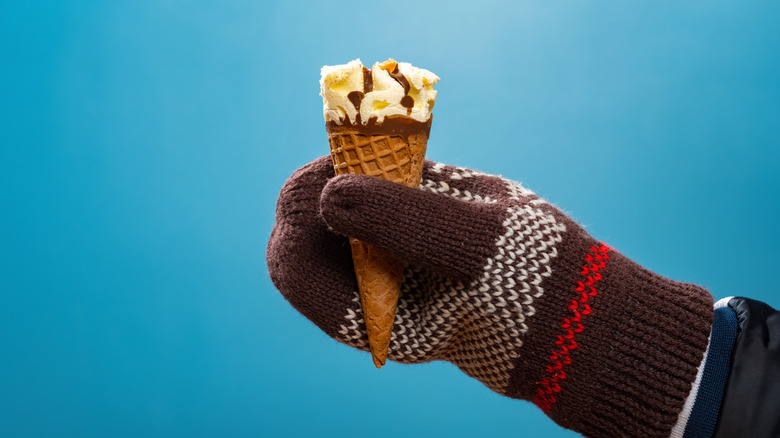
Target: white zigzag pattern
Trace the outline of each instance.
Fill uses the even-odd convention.
[[[496,241],[497,254],[487,260],[481,277],[467,284],[453,281],[430,271],[410,266],[406,268],[389,351],[389,358],[403,363],[416,363],[434,360],[448,360],[498,393],[505,393],[514,359],[518,357],[523,337],[528,330],[527,319],[535,315],[534,300],[543,294],[542,280],[551,275],[550,260],[557,256],[556,244],[561,243],[561,234],[567,228],[535,206],[547,202],[542,200],[531,205],[518,203],[509,207],[503,224],[505,231]],[[349,310],[340,331],[342,342],[361,349],[368,348],[358,294],[354,298],[357,310]],[[467,201],[494,203],[495,199],[458,189],[443,181],[423,180],[421,189]],[[431,170],[435,173],[448,174],[451,182],[486,174],[436,164]],[[514,200],[535,195],[517,183],[507,181],[509,196]]]

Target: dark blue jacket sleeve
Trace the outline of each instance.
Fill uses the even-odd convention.
[[[730,300],[728,306],[737,314],[738,330],[731,357],[731,365],[716,426],[713,436],[717,438],[745,437],[758,438],[780,438],[780,313],[765,303],[745,298],[737,297]]]

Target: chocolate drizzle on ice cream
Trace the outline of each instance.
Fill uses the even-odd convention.
[[[360,106],[365,94],[371,92],[373,89],[373,81],[371,71],[364,66],[363,66],[362,70],[363,78],[363,91],[352,91],[348,93],[347,97],[353,105],[358,112],[358,117],[359,119]]]
[[[364,66],[363,66],[362,70],[363,74],[363,79],[364,83],[363,88],[363,92],[366,93],[373,91],[373,79],[370,70]]]
[[[400,104],[406,108],[407,108],[407,115],[410,114],[412,109],[414,105],[414,100],[411,96],[407,95],[406,95],[401,99]]]
[[[362,100],[365,96],[364,92],[357,91],[353,91],[349,93],[348,93],[347,97],[356,109],[358,112],[360,109],[360,105]]]
[[[387,69],[390,74],[397,82],[403,86],[404,90],[404,95],[400,101],[401,106],[407,108],[407,115],[411,115],[411,111],[414,106],[414,99],[408,94],[411,88],[411,86],[409,82],[403,74],[399,70],[398,64],[394,62],[394,68],[391,70]],[[385,64],[386,64],[392,60],[388,60]]]
[[[393,78],[403,86],[405,95],[406,94],[407,96],[411,88],[411,86],[408,81],[403,74],[399,72],[399,68],[396,62],[394,69],[389,72]]]

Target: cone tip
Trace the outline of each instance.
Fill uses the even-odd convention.
[[[384,358],[381,359],[372,353],[372,358],[375,365],[377,369],[381,369],[381,368],[385,363],[385,362]]]

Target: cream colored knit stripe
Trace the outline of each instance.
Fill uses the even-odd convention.
[[[497,254],[486,261],[481,277],[468,284],[450,281],[431,272],[407,267],[388,355],[393,360],[411,363],[442,359],[453,362],[469,375],[478,379],[497,392],[504,393],[509,382],[509,375],[528,328],[526,321],[536,312],[532,302],[544,293],[540,283],[551,275],[550,262],[557,254],[556,245],[561,242],[561,233],[566,231],[565,225],[557,223],[554,217],[536,207],[547,201],[540,200],[532,205],[514,204],[508,207],[503,234],[496,239]],[[431,171],[442,174],[447,181],[422,180],[421,189],[466,201],[492,203],[497,201],[459,188],[458,181],[485,175],[464,169],[436,165]],[[363,323],[360,306],[356,305],[357,311],[349,310],[338,336],[342,342],[365,350],[366,338],[360,329]],[[518,202],[520,197],[534,195],[517,183],[506,181],[509,198]],[[435,289],[430,294],[413,294],[420,286]],[[354,303],[360,303],[357,295]]]

